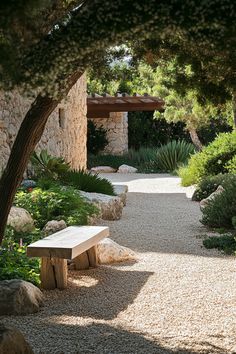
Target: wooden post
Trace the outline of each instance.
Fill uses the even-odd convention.
[[[88,255],[89,263],[90,267],[97,267],[98,265],[97,250],[97,246],[93,246],[92,248],[88,249],[87,253]]]
[[[61,289],[65,289],[67,286],[67,262],[65,259],[53,258],[43,257],[41,260],[41,270],[40,274],[41,282],[41,288],[45,289],[46,290],[52,290],[56,288]]]
[[[75,258],[74,257],[75,269],[78,270],[82,270],[89,269],[89,260],[87,252],[85,252],[81,254]]]

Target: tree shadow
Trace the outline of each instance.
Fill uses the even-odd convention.
[[[63,350],[56,353],[65,354],[92,354],[90,353],[99,354],[176,354],[199,354],[199,352],[184,349],[180,347],[173,349],[169,349],[159,342],[144,337],[142,333],[133,332],[118,328],[105,324],[100,324],[96,323],[90,325],[84,326],[51,323],[50,326],[54,334],[51,339],[52,346],[47,353],[47,351],[43,351],[42,353],[47,354],[50,350],[50,353],[57,348],[57,339],[58,341],[57,333],[60,333],[63,337]],[[216,353],[223,354],[224,352],[217,351],[214,346],[214,351],[201,351],[201,354],[208,353]],[[72,338],[74,342],[72,344]]]
[[[99,268],[87,270],[88,271],[69,271],[69,287],[63,291],[54,291],[53,296],[56,298],[54,302],[50,304],[50,311],[55,315],[60,315],[73,316],[105,320],[110,320],[116,318],[119,313],[127,309],[128,306],[133,303],[150,276],[154,274],[153,272],[139,271],[131,271],[115,269],[109,266],[100,266]]]

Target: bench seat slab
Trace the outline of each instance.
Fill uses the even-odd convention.
[[[38,257],[59,258],[71,260],[89,249],[93,247],[100,241],[104,238],[109,236],[109,228],[102,226],[71,226],[66,228],[43,239],[31,244],[27,248],[27,255],[30,257]]]

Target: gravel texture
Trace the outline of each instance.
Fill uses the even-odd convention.
[[[235,258],[202,248],[202,238],[206,231],[199,221],[201,215],[198,204],[188,199],[193,189],[180,187],[178,178],[166,175],[112,174],[107,177],[114,182],[129,185],[127,204],[121,220],[105,222],[110,228],[112,238],[117,242],[138,252],[138,262],[118,264],[110,266],[101,266],[97,269],[83,272],[70,272],[70,285],[67,290],[46,292],[45,305],[39,313],[22,317],[5,317],[0,318],[4,323],[14,325],[23,332],[36,353],[79,354],[95,353],[100,354],[155,354],[236,353],[236,275]]]

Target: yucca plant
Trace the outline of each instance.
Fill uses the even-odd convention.
[[[66,163],[64,159],[61,157],[56,157],[51,155],[46,151],[48,150],[43,150],[39,153],[34,152],[31,158],[31,162],[33,166],[36,177],[44,177],[53,179],[57,179],[62,175],[68,171],[70,167],[68,163]]]
[[[176,170],[179,166],[186,164],[189,158],[195,151],[193,144],[188,143],[183,140],[178,141],[174,140],[167,144],[160,147],[157,151],[155,163],[156,165],[161,171],[166,172],[172,172]]]
[[[63,176],[61,181],[66,184],[70,185],[80,190],[87,192],[93,192],[105,194],[110,195],[114,195],[114,191],[113,186],[108,180],[104,178],[100,178],[98,175],[83,171],[84,170],[68,170]]]

